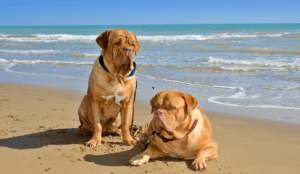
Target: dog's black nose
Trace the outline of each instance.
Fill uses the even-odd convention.
[[[131,48],[130,47],[126,47],[125,46],[124,51],[127,52],[128,55],[131,51]]]

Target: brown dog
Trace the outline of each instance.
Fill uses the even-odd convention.
[[[149,159],[161,157],[179,157],[187,159],[196,158],[192,164],[196,170],[200,170],[206,167],[206,161],[213,159],[218,157],[217,152],[217,144],[212,138],[212,125],[202,109],[198,105],[198,101],[193,96],[174,90],[168,90],[159,93],[151,99],[152,112],[154,116],[145,134],[151,140],[146,150],[140,154],[134,157],[130,161],[131,165],[141,165],[148,162]]]
[[[140,49],[139,43],[134,33],[123,29],[114,29],[106,31],[97,37],[96,41],[102,49],[101,57],[95,61],[92,71],[89,77],[87,95],[84,97],[78,110],[81,125],[79,127],[81,132],[86,134],[93,131],[93,136],[91,140],[86,143],[93,148],[101,145],[102,133],[112,133],[121,125],[122,136],[125,143],[129,145],[137,143],[131,136],[129,132],[129,126],[132,115],[132,101],[134,93],[136,89],[136,79],[134,75],[130,76],[129,75],[134,68],[133,60],[134,56]]]

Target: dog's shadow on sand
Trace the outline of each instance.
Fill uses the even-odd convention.
[[[133,146],[135,147],[129,150],[115,153],[110,153],[101,155],[97,155],[87,154],[87,155],[83,157],[85,161],[95,163],[96,165],[109,166],[125,166],[138,167],[136,166],[131,166],[129,162],[129,161],[132,157],[137,155],[141,153],[142,151],[140,147],[136,146]],[[189,169],[194,171],[194,168],[190,164],[194,161],[192,160],[187,160],[185,159],[168,157],[164,157],[164,158],[151,159],[150,158],[149,163],[155,163],[157,160],[166,164],[165,167],[167,168],[169,167],[169,163],[178,162],[184,162]]]
[[[91,139],[92,136],[87,135],[83,136],[78,135],[78,128],[68,128],[64,129],[47,130],[43,132],[34,133],[20,136],[12,137],[8,138],[0,139],[0,147],[6,147],[14,149],[34,149],[43,147],[49,145],[65,145],[78,144],[85,145],[86,142]],[[134,146],[132,149],[118,152],[107,152],[107,154],[98,155],[88,154],[83,157],[86,162],[90,162],[94,163],[98,165],[113,166],[130,166],[129,161],[130,158],[142,152],[141,148],[138,146]],[[182,159],[171,158],[167,157],[168,158],[159,158],[156,160],[165,162],[167,167],[167,162],[181,161],[185,161],[188,167],[190,168],[191,161],[189,161]],[[107,142],[110,144],[119,146],[124,144],[120,142]],[[150,163],[156,161],[154,160],[149,160]]]
[[[85,161],[94,163],[98,165],[111,166],[130,166],[129,161],[130,158],[142,152],[141,148],[138,146],[134,146],[132,149],[124,151],[113,153],[111,153],[99,155],[88,154],[83,157]]]
[[[72,128],[73,129],[69,128],[70,129],[61,129],[49,130],[42,132],[34,133],[26,135],[19,136],[1,139],[0,140],[0,147],[7,147],[15,149],[31,149],[40,148],[44,146],[51,145],[58,145],[79,144],[83,144],[91,138],[91,136],[78,136],[78,129]]]

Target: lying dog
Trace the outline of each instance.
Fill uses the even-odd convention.
[[[198,101],[193,96],[174,90],[168,90],[159,93],[154,97],[150,101],[152,108],[151,113],[155,114],[145,134],[151,140],[145,151],[134,157],[130,161],[131,165],[141,165],[148,162],[149,159],[161,157],[179,157],[187,159],[195,158],[192,164],[196,170],[200,170],[206,167],[206,161],[213,159],[218,157],[217,152],[217,144],[212,138],[212,125],[202,109],[198,105]]]
[[[97,37],[96,41],[102,49],[101,56],[94,63],[92,71],[89,78],[87,94],[83,99],[79,108],[78,113],[81,125],[79,126],[80,132],[86,134],[93,131],[93,135],[91,140],[86,143],[93,148],[101,145],[102,133],[113,133],[121,125],[122,136],[125,143],[129,145],[137,143],[131,136],[129,132],[129,126],[132,115],[132,101],[136,88],[136,79],[132,72],[135,68],[135,65],[133,61],[134,56],[140,49],[139,43],[134,33],[123,29],[111,29],[113,30],[108,30]]]

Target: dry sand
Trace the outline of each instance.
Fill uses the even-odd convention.
[[[299,125],[288,124],[227,115],[222,113],[206,112],[212,123],[214,133],[213,138],[219,146],[219,158],[207,162],[208,168],[203,171],[194,171],[191,167],[192,160],[181,160],[173,158],[164,158],[152,160],[147,164],[138,167],[130,166],[128,162],[131,157],[141,152],[139,146],[125,146],[120,136],[107,136],[103,138],[103,144],[97,148],[90,148],[83,144],[92,137],[77,137],[79,123],[77,113],[77,109],[84,94],[75,91],[44,87],[0,83],[0,115],[1,119],[0,126],[0,174],[17,173],[39,174],[44,173],[84,173],[95,174],[126,173],[130,174],[139,173],[242,173],[268,173],[273,174],[300,173],[300,130]],[[151,119],[149,102],[137,101],[135,124],[142,125]]]

